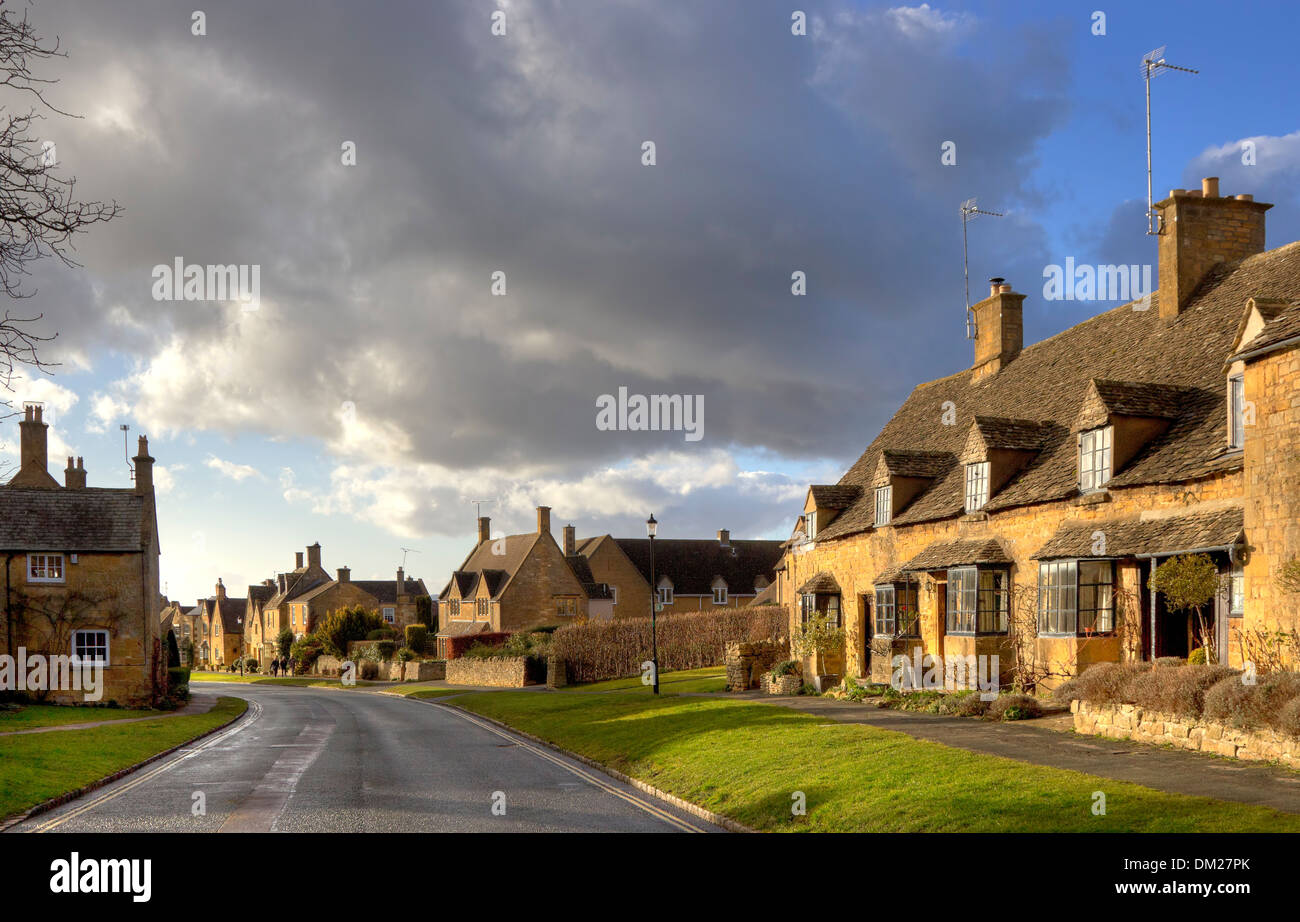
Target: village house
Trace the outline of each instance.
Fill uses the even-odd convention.
[[[565,553],[550,534],[550,507],[538,506],[537,511],[537,532],[491,538],[489,517],[478,518],[478,541],[461,566],[455,571],[439,596],[440,623],[437,638],[439,656],[446,656],[448,638],[491,632],[511,632],[591,618],[612,617],[612,601],[607,587],[594,579],[585,556]]]
[[[228,597],[226,588],[219,577],[212,597],[198,600],[195,612],[195,620],[198,637],[196,644],[197,657],[200,665],[217,668],[235,664],[243,654],[244,620],[248,599]]]
[[[661,615],[735,608],[752,603],[756,597],[774,583],[775,569],[781,558],[783,543],[776,540],[734,540],[727,529],[718,530],[716,539],[654,539],[654,585]],[[564,528],[565,555],[576,554],[586,558],[595,581],[609,585],[613,617],[649,617],[651,597],[650,538],[614,538],[608,534],[576,541],[573,525]]]
[[[1276,579],[1279,567],[1300,555],[1300,242],[1265,251],[1264,215],[1269,206],[1247,195],[1221,196],[1213,177],[1198,190],[1175,190],[1159,204],[1158,291],[1148,298],[1112,309],[1027,348],[1022,341],[1023,295],[993,278],[989,296],[974,306],[974,363],[964,371],[919,385],[837,484],[810,486],[772,594],[790,609],[792,629],[820,614],[847,633],[843,661],[814,664],[813,670],[888,680],[895,655],[998,655],[1004,682],[1013,663],[1032,664],[1046,687],[1096,662],[1182,657],[1203,646],[1209,659],[1241,664],[1271,630],[1295,630],[1300,616]],[[1187,610],[1175,611],[1150,586],[1153,569],[1171,556],[1196,552],[1212,558],[1222,581],[1201,622]]]
[[[193,667],[197,662],[198,644],[196,640],[198,636],[197,624],[199,611],[198,607],[186,607],[177,601],[164,600],[165,604],[160,615],[160,637],[165,641],[168,631],[174,634],[183,665]]]
[[[105,663],[102,700],[128,705],[150,705],[165,691],[165,657],[159,633],[159,548],[152,459],[146,437],[139,437],[132,488],[89,487],[83,460],[69,458],[62,485],[47,472],[47,427],[40,404],[26,404],[20,424],[20,469],[0,491],[0,554],[5,555],[3,629],[0,633],[0,652],[16,656],[19,649],[50,656],[68,656]],[[67,704],[83,700],[81,691],[61,690],[45,699]]]

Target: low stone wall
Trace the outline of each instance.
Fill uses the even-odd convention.
[[[562,657],[551,654],[547,661],[547,686],[553,688],[560,688],[568,685],[566,664]]]
[[[784,642],[765,641],[753,643],[727,643],[725,647],[725,659],[727,686],[729,691],[742,691],[759,687],[762,676],[772,668],[773,664],[788,657],[788,648]]]
[[[1071,704],[1076,732],[1147,743],[1171,745],[1176,748],[1205,752],[1245,760],[1277,761],[1292,767],[1300,767],[1300,739],[1266,729],[1243,730],[1215,723],[1147,709],[1131,704],[1101,705],[1075,699]]]
[[[332,677],[338,677],[341,671],[342,661],[334,656],[326,655],[321,655],[315,661],[312,666],[308,671],[308,674],[312,675]]]
[[[408,681],[428,681],[445,679],[447,668],[446,661],[410,661],[404,664],[403,680]]]
[[[525,657],[498,658],[488,659],[460,657],[446,661],[446,682],[455,685],[489,686],[502,687],[524,687],[527,683],[527,661]]]
[[[801,675],[797,674],[774,677],[768,673],[761,675],[761,687],[763,692],[768,695],[779,696],[790,696],[797,695],[802,688],[803,682]]]

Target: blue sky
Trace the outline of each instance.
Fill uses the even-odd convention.
[[[350,566],[356,578],[388,578],[402,559],[436,591],[470,548],[475,499],[488,499],[495,532],[531,531],[535,504],[553,505],[555,526],[636,535],[653,510],[665,536],[786,536],[808,482],[836,481],[914,384],[966,368],[958,204],[970,196],[1008,216],[971,225],[972,294],[998,274],[1026,294],[1026,342],[1052,335],[1114,303],[1043,301],[1043,267],[1051,263],[1154,263],[1155,245],[1144,233],[1145,159],[1140,55],[1163,43],[1171,62],[1201,70],[1154,81],[1155,196],[1218,174],[1224,191],[1270,201],[1269,246],[1300,238],[1300,151],[1292,15],[1285,4],[807,3],[808,36],[790,35],[790,4],[754,2],[579,4],[508,2],[506,37],[489,35],[490,4],[231,3],[209,13],[204,36],[193,35],[190,8],[164,0],[124,2],[111,10],[52,0],[31,15],[68,50],[52,99],[79,120],[50,115],[44,127],[82,195],[119,201],[125,214],[79,242],[80,269],[40,265],[26,307],[44,312],[54,376],[15,383],[14,399],[43,399],[55,413],[51,468],[69,452],[85,456],[92,486],[126,485],[119,424],[148,435],[158,464],[164,576],[170,596],[190,602],[222,578],[235,592],[292,565],[293,552],[319,540],[327,568]],[[704,395],[705,439],[687,443],[680,433],[598,432],[594,401],[622,385],[635,392]],[[190,262],[261,265],[262,307],[152,300],[150,270],[179,256]],[[509,296],[492,296],[488,277],[499,268],[509,276]],[[808,295],[789,294],[794,269],[808,273]],[[939,163],[943,141],[957,142],[957,165]],[[647,138],[659,149],[655,167],[639,161]],[[1241,142],[1254,139],[1257,163],[1241,163]],[[342,142],[356,143],[356,166],[341,163]],[[1106,35],[1091,34],[1096,9],[1106,13]],[[7,422],[0,438],[12,452],[17,427]]]

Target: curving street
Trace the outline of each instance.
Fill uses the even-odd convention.
[[[668,832],[721,830],[566,757],[464,713],[431,702],[360,691],[195,682],[195,693],[238,696],[249,701],[249,713],[228,728],[87,796],[27,821],[13,831],[94,832]]]

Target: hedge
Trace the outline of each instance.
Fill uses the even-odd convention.
[[[446,659],[450,660],[460,657],[472,646],[479,644],[487,646],[493,646],[503,643],[511,636],[509,632],[486,632],[475,634],[458,636],[446,638]]]
[[[665,615],[657,619],[657,641],[660,670],[667,671],[723,665],[725,656],[725,645],[729,642],[753,642],[788,637],[789,613],[784,607],[772,605],[685,614]],[[564,626],[553,633],[552,654],[564,661],[570,682],[585,683],[638,675],[643,662],[651,658],[651,622],[649,618],[631,618]]]

